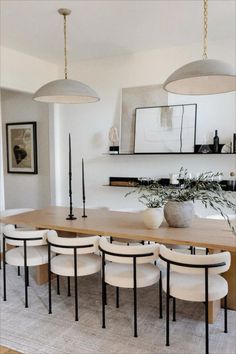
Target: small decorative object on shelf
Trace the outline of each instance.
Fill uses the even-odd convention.
[[[204,136],[203,141],[203,143],[197,151],[195,149],[195,152],[206,154],[208,153],[212,153],[212,149],[210,148],[209,144],[207,144],[206,140],[206,136]]]
[[[139,182],[137,177],[109,177],[109,185],[112,186],[130,187],[135,187],[138,183]]]
[[[236,153],[236,133],[234,133],[233,136],[233,153]]]
[[[215,135],[213,139],[213,143],[214,153],[218,153],[219,151],[219,141],[218,132],[219,131],[215,130]]]
[[[178,175],[179,174],[175,174],[171,173],[170,175],[169,173],[170,179],[170,181],[169,181],[171,185],[178,185],[179,184]]]
[[[119,154],[119,144],[118,146],[119,141],[119,137],[118,130],[116,126],[112,126],[110,129],[109,134],[109,139],[112,145],[112,146],[109,147],[109,153],[112,154]]]
[[[198,152],[199,153],[205,154],[210,153],[212,153],[212,151],[209,145],[207,144],[202,144],[199,149]]]
[[[228,154],[232,152],[232,150],[231,152],[232,148],[231,143],[230,143],[223,145],[223,146],[221,150],[221,153],[227,153]]]

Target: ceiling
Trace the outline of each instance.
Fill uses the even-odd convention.
[[[18,50],[43,59],[57,63],[63,63],[63,18],[57,13],[57,9],[63,7],[71,8],[72,12],[68,19],[68,53],[70,61],[75,61],[110,56],[120,55],[165,47],[169,47],[188,44],[202,41],[202,0],[141,0],[137,1],[133,0],[84,0],[66,0],[62,1],[54,0],[1,0],[1,45]],[[209,41],[236,37],[236,0],[209,0]]]

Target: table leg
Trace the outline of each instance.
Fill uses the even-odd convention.
[[[44,284],[48,282],[48,264],[44,264],[36,267],[35,280],[38,285],[40,285]]]
[[[217,301],[209,301],[208,306],[208,321],[211,325],[212,324],[215,322],[216,318],[221,306],[221,301],[219,300],[215,300]]]

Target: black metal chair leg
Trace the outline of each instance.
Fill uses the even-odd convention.
[[[105,313],[106,297],[106,292],[105,275],[105,255],[103,251],[102,253],[102,328],[106,328],[105,323]]]
[[[176,321],[176,299],[177,298],[173,297],[173,321]]]
[[[167,263],[167,286],[166,303],[166,346],[167,346],[171,345],[169,343],[169,304],[170,292],[169,294],[170,286],[170,263]]]
[[[119,308],[119,287],[116,287],[116,308]]]
[[[19,277],[20,275],[20,266],[17,267],[17,273]]]
[[[205,350],[206,354],[209,354],[209,332],[208,315],[208,270],[209,269],[205,268],[205,345],[206,349]]]
[[[105,301],[105,305],[107,305],[107,283],[104,283],[104,293]]]
[[[137,332],[137,286],[136,269],[136,259],[134,256],[133,263],[133,278],[134,286],[133,290],[134,296],[134,337],[138,337]]]
[[[51,247],[49,243],[48,246],[48,286],[49,302],[49,314],[53,313],[52,312],[51,294],[51,256],[50,247]]]
[[[70,277],[67,277],[67,284],[68,292],[68,296],[71,296],[70,287]]]
[[[227,294],[224,299],[224,333],[228,333],[227,317]]]
[[[26,269],[27,279],[26,277],[27,283],[28,288],[29,286],[29,268],[27,265]]]
[[[28,308],[28,291],[27,274],[27,253],[26,244],[26,240],[24,240],[24,272],[25,288],[25,308]]]
[[[6,268],[5,253],[5,237],[3,237],[3,300],[6,301]]]
[[[60,276],[58,275],[56,276],[57,280],[57,295],[60,295]]]
[[[159,288],[159,318],[163,318],[162,309],[162,273],[160,272]]]
[[[74,279],[75,295],[75,321],[78,321],[78,293],[77,276],[77,257],[76,248],[74,248]]]

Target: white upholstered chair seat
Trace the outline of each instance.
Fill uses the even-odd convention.
[[[82,254],[77,256],[77,276],[83,276],[93,274],[100,271],[101,267],[101,258],[98,256],[94,254]],[[74,276],[74,257],[71,255],[58,255],[51,260],[51,271],[56,274],[64,276]]]
[[[170,295],[176,298],[189,301],[204,302],[205,300],[205,279],[204,274],[200,275],[196,275],[182,274],[175,272],[171,272],[170,279]],[[210,274],[208,278],[209,286],[208,295],[209,301],[212,301],[220,299],[226,296],[228,292],[228,284],[226,280],[221,276],[217,274],[213,275]],[[162,285],[164,290],[166,293],[166,277],[164,275]]]
[[[111,262],[105,265],[105,281],[109,284],[118,287],[129,288],[133,288],[134,284],[133,283],[133,265],[129,264],[120,264]],[[137,288],[143,287],[150,286],[154,284],[159,281],[160,275],[160,271],[155,265],[151,264],[137,264]]]
[[[47,246],[33,246],[31,247],[27,247],[27,266],[34,266],[48,263],[48,255]],[[6,262],[11,265],[16,266],[24,266],[24,248],[22,247],[16,247],[6,252]]]

